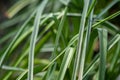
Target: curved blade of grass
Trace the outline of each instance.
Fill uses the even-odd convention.
[[[36,41],[39,28],[39,23],[41,22],[40,18],[41,20],[41,16],[44,9],[48,1],[49,0],[44,0],[41,4],[37,11],[34,23],[34,27],[31,38],[30,47],[29,55],[29,59],[28,63],[29,61],[28,66],[28,80],[33,80],[33,75],[34,61],[34,55],[35,45]]]
[[[8,47],[3,54],[0,60],[0,67],[1,67],[6,56],[9,52],[11,48],[14,44],[17,39],[21,34],[27,24],[31,19],[33,17],[35,13],[35,10],[32,14],[27,20],[21,27],[17,33]]]
[[[105,29],[101,29],[99,28],[98,30],[100,43],[100,58],[99,71],[99,80],[105,80],[106,64],[106,60],[107,50],[107,30]]]
[[[64,78],[67,68],[70,63],[74,53],[74,48],[71,47],[65,52],[64,57],[62,63],[60,67],[60,70],[58,75],[57,80],[64,80]]]
[[[87,13],[89,2],[89,0],[84,0],[84,6],[81,20],[80,24],[79,37],[78,41],[78,45],[75,58],[75,63],[74,64],[72,76],[72,80],[76,80],[76,76],[78,71],[79,66],[78,66],[80,62],[80,59],[82,47],[83,36],[84,30],[86,19]],[[82,76],[81,71],[79,74],[80,79],[79,77],[79,80],[81,80]]]

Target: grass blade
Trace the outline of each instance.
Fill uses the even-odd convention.
[[[64,78],[67,68],[70,63],[74,53],[74,47],[73,49],[72,47],[68,49],[65,54],[61,65],[60,68],[60,69],[57,80],[64,80]]]
[[[72,80],[76,80],[77,70],[78,72],[78,66],[80,61],[81,51],[82,47],[82,43],[83,39],[82,41],[83,37],[84,30],[86,19],[87,13],[89,2],[89,0],[84,0],[84,7],[81,20],[80,24],[79,37],[77,50],[75,58],[75,63],[74,64],[72,76]],[[79,73],[79,80],[81,80],[82,76],[83,75]]]
[[[106,60],[107,50],[107,31],[104,29],[98,29],[99,33],[98,31],[99,35],[100,45],[100,59],[99,72],[99,80],[105,80],[106,64]]]
[[[83,45],[83,49],[81,55],[80,59],[81,57],[80,62],[80,66],[79,64],[80,68],[79,72],[81,73],[78,73],[82,76],[77,78],[79,79],[77,80],[82,80],[83,73],[85,61],[86,53],[88,48],[88,44],[89,42],[90,36],[92,25],[93,18],[92,20],[93,16],[93,8],[88,21],[87,31],[85,37],[85,39]],[[91,4],[91,6],[92,6],[92,5]]]
[[[49,0],[44,0],[41,4],[37,11],[34,23],[34,28],[32,33],[30,45],[29,58],[28,71],[28,80],[33,80],[33,75],[34,61],[34,55],[35,45],[36,41],[39,28],[39,23],[42,21],[40,21],[42,13],[48,1]]]

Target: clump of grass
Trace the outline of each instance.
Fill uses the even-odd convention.
[[[5,36],[0,38],[0,44],[1,48],[0,55],[0,80],[15,80],[13,79],[21,80],[51,80],[98,80],[96,79],[103,80],[115,80],[120,75],[119,70],[120,70],[119,66],[120,62],[119,63],[120,57],[119,59],[120,48],[119,43],[120,45],[119,22],[116,26],[116,24],[110,20],[114,20],[120,16],[120,11],[116,11],[111,14],[110,15],[109,11],[114,5],[119,4],[119,0],[115,0],[110,2],[105,3],[101,1],[101,2],[107,5],[98,9],[99,2],[96,0],[83,0],[85,1],[79,0],[61,0],[57,1],[53,0],[45,0],[41,1],[37,0],[21,0],[23,1],[18,1],[9,9],[8,9],[7,13],[10,19],[0,24],[0,30],[5,31],[9,31],[3,35]],[[98,51],[97,49],[98,46]]]

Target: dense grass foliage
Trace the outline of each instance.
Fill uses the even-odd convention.
[[[5,12],[6,17],[9,18],[0,23],[0,76],[0,80],[58,80],[120,80],[118,78],[120,75],[120,25],[119,21],[120,15],[120,0],[19,0],[15,1],[8,1],[12,3],[10,8]]]

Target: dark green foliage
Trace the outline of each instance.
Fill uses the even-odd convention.
[[[32,80],[89,80],[116,80],[120,74],[120,23],[116,20],[119,20],[120,14],[120,6],[117,6],[120,4],[120,0],[63,0],[16,0],[15,2],[9,1],[14,4],[5,12],[7,18],[10,18],[5,20],[0,23],[0,80],[27,80],[25,79]]]

